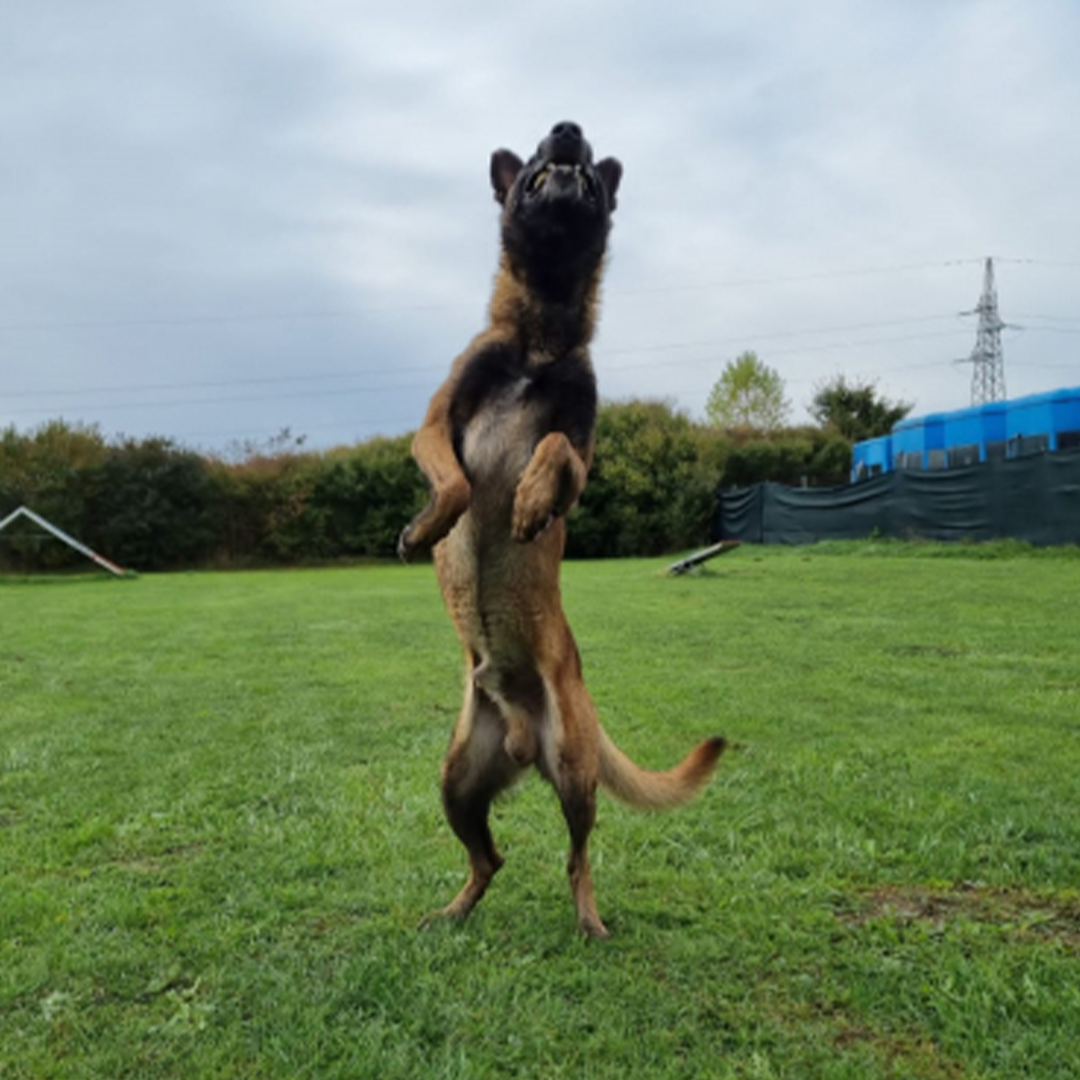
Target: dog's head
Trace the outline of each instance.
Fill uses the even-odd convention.
[[[537,284],[569,289],[596,270],[603,255],[622,171],[619,161],[608,157],[594,164],[592,150],[577,123],[561,122],[541,141],[535,154],[525,163],[510,150],[497,150],[491,158],[491,178],[496,200],[502,205],[502,242],[514,268]]]

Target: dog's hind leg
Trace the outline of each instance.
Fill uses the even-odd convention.
[[[570,834],[571,848],[567,867],[580,929],[591,938],[605,938],[610,935],[600,918],[596,904],[587,849],[589,835],[595,822],[596,810],[596,783],[564,766],[559,782],[559,797]]]
[[[591,938],[607,938],[609,934],[599,915],[595,898],[588,853],[588,842],[596,817],[596,792],[598,784],[598,740],[594,737],[598,731],[592,704],[583,686],[579,684],[556,694],[559,706],[558,721],[546,729],[543,750],[539,763],[544,774],[556,789],[570,835],[570,851],[567,868],[580,929]]]
[[[470,870],[466,884],[450,904],[424,922],[440,917],[457,920],[466,918],[481,898],[503,862],[494,842],[488,821],[490,805],[496,794],[511,783],[521,770],[504,750],[505,725],[497,706],[485,693],[470,684],[467,688],[465,704],[443,766],[442,785],[443,806],[449,824],[467,850]]]

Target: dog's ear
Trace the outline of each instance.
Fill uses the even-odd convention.
[[[523,167],[523,163],[519,157],[511,151],[504,149],[499,149],[492,154],[490,171],[492,184],[496,201],[503,204],[517,176]]]
[[[622,177],[622,165],[617,159],[608,157],[602,160],[596,166],[597,171],[601,178],[608,196],[610,210],[614,211],[617,205],[616,194]]]

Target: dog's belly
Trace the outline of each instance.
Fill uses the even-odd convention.
[[[446,604],[464,644],[478,660],[503,670],[533,664],[545,641],[545,629],[561,617],[558,577],[558,565],[564,532],[563,522],[557,521],[536,540],[523,544],[512,539],[509,528],[510,507],[472,507],[435,551],[436,567]]]
[[[463,433],[460,452],[471,487],[471,506],[435,551],[436,566],[447,607],[463,642],[477,665],[485,665],[488,672],[512,673],[535,669],[554,626],[562,621],[558,577],[566,527],[560,518],[533,541],[519,543],[510,535],[516,488],[544,432],[541,428],[539,403],[528,400],[530,381],[526,376],[500,389],[472,419]]]

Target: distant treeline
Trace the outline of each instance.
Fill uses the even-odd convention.
[[[427,500],[426,484],[409,455],[410,436],[374,439],[357,445],[316,452],[299,449],[247,453],[241,460],[226,460],[187,449],[167,438],[107,439],[96,429],[54,421],[26,434],[10,428],[0,432],[0,519],[24,504],[124,567],[145,571],[214,566],[292,565],[354,558],[393,557],[399,530]],[[567,553],[572,557],[651,555],[693,547],[707,541],[719,486],[744,486],[765,479],[818,486],[845,482],[850,468],[850,442],[822,428],[788,429],[766,437],[752,432],[726,432],[696,423],[664,402],[632,401],[602,405],[598,421],[596,458],[582,502],[572,513]],[[0,535],[0,567],[25,571],[74,565],[80,558],[58,542],[41,538],[24,518]]]

